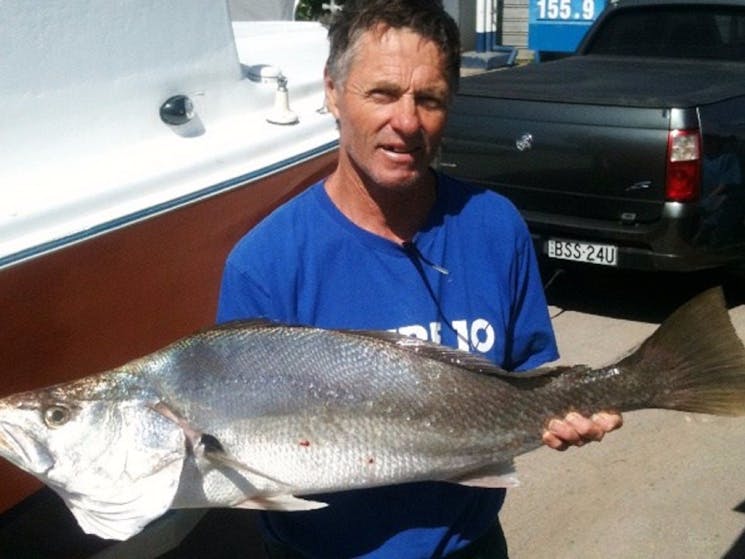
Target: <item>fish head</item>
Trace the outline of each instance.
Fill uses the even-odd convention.
[[[103,390],[98,386],[88,390],[79,383],[18,394],[0,400],[0,456],[43,481],[62,497],[84,531],[110,539],[125,539],[142,530],[147,523],[164,513],[170,506],[177,489],[186,453],[185,436],[178,426],[150,408],[151,397],[139,391]]]

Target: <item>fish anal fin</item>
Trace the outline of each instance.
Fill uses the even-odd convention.
[[[461,477],[451,480],[455,483],[466,486],[495,489],[496,488],[511,488],[519,485],[519,480],[515,471],[512,463],[501,463],[470,472]]]
[[[267,497],[252,497],[232,506],[236,508],[277,511],[304,511],[321,509],[328,506],[327,503],[300,498],[292,495],[278,495]]]

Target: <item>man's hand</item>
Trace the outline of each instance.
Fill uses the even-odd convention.
[[[548,424],[543,434],[543,441],[547,446],[562,451],[572,446],[581,446],[588,442],[603,440],[605,434],[621,427],[623,422],[621,414],[608,412],[599,412],[588,418],[576,412],[569,412],[564,419],[552,419]]]

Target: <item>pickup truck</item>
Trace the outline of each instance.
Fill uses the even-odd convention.
[[[567,261],[640,270],[690,271],[741,263],[745,257],[745,188],[742,169],[745,162],[745,0],[622,0],[609,6],[590,28],[574,54],[565,58],[462,77],[443,139],[439,163],[441,170],[503,193],[519,208],[529,226],[539,255],[557,263]]]

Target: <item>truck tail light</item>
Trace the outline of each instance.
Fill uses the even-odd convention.
[[[701,143],[699,129],[691,130],[672,130],[669,134],[668,139],[665,193],[668,201],[689,202],[698,199],[700,186],[701,166]]]

